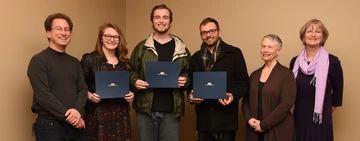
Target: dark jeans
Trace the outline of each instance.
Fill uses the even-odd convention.
[[[202,131],[198,131],[198,138],[199,140],[197,141],[235,141],[236,131],[228,131],[212,132]]]
[[[36,120],[35,127],[34,126],[35,130],[36,141],[89,141],[88,133],[87,133],[86,129],[77,129],[68,123],[64,121],[65,122],[60,121],[37,118]]]
[[[138,130],[138,140],[141,141],[177,141],[179,140],[179,136],[180,118],[175,118],[173,113],[172,112],[168,113],[162,112],[151,112],[151,114],[144,113],[140,112],[136,112],[136,119]]]

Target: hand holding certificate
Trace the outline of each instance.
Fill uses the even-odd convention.
[[[91,102],[95,103],[99,103],[101,100],[100,96],[98,94],[94,93],[88,92],[88,98]]]
[[[196,104],[199,104],[203,101],[205,100],[201,98],[194,98],[193,93],[195,92],[192,90],[189,95],[188,97],[189,101]]]
[[[193,75],[193,84],[194,96],[195,98],[210,99],[226,99],[227,95],[226,94],[226,72],[194,72]]]
[[[134,93],[133,92],[129,92],[129,93],[125,95],[124,99],[128,102],[132,102],[134,98]]]
[[[137,90],[143,90],[147,89],[147,88],[149,85],[147,82],[139,79],[135,81],[135,86]]]
[[[179,88],[185,86],[187,80],[186,77],[184,77],[180,76],[178,79],[178,84]]]
[[[224,106],[229,105],[233,100],[233,95],[230,93],[226,93],[226,98],[224,99],[218,99],[221,105],[222,104]]]
[[[146,62],[145,67],[146,68],[145,71],[146,81],[148,84],[149,85],[148,88],[178,88],[180,84],[179,81],[183,82],[185,80],[181,79],[180,81],[179,76],[179,64],[176,62],[169,62],[166,61],[162,62]]]
[[[99,95],[101,99],[118,98],[124,98],[127,93],[128,95],[129,91],[129,72],[125,71],[124,72],[120,72],[110,71],[106,72],[98,71],[100,72],[95,72],[96,95],[97,94]]]

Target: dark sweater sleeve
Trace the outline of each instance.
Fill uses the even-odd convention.
[[[137,44],[137,45],[132,52],[129,63],[130,63],[131,68],[130,69],[130,90],[134,92],[138,90],[137,89],[135,85],[135,82],[139,79],[140,68],[141,70],[140,66],[143,65],[140,58],[143,52],[141,50],[142,46],[144,43],[144,41],[141,42]],[[141,51],[141,53],[138,52]]]
[[[186,61],[184,61],[184,65],[181,71],[180,76],[182,76],[186,78],[186,82],[184,86],[180,88],[184,91],[186,91],[189,86],[190,82],[189,73],[189,69],[191,54],[187,48],[186,49],[187,54],[186,59]]]
[[[331,61],[330,64],[331,72],[330,77],[329,75],[331,82],[332,86],[332,106],[342,106],[343,92],[343,87],[344,81],[343,76],[343,72],[340,61],[337,57],[333,56],[332,57],[330,56],[331,59],[329,60]]]
[[[38,103],[44,110],[48,112],[55,117],[60,120],[65,120],[65,114],[68,109],[50,92],[50,88],[48,78],[48,69],[45,62],[40,58],[36,56],[34,56],[31,60],[28,67],[28,71],[27,74],[34,92],[34,101]]]
[[[246,122],[247,124],[248,122],[251,118],[253,118],[252,114],[251,113],[249,102],[249,93],[246,93],[243,98],[242,101],[242,111],[244,118]],[[250,79],[251,81],[254,73],[252,73],[250,77]]]
[[[75,109],[82,115],[84,115],[85,111],[85,107],[87,100],[87,94],[88,90],[87,85],[85,81],[82,68],[79,62],[78,68],[78,72],[77,87],[78,88],[77,91],[78,98],[74,106]]]
[[[245,60],[242,53],[240,49],[237,48],[236,56],[236,60],[234,65],[236,65],[235,82],[235,83],[234,87],[230,89],[230,93],[232,93],[235,102],[241,99],[244,95],[248,93],[249,85],[249,78],[246,65]]]
[[[93,93],[95,93],[95,83],[94,76],[95,78],[94,72],[95,74],[93,67],[94,67],[92,63],[91,62],[95,61],[91,59],[91,55],[89,53],[85,53],[87,54],[84,54],[81,60],[81,63],[83,71],[84,78],[86,83],[88,87],[88,92]],[[87,113],[91,113],[93,114],[95,112],[97,103],[95,103],[89,100],[87,100],[87,102],[85,106],[85,112]]]
[[[264,120],[260,122],[260,127],[261,125],[262,130],[267,131],[276,125],[284,119],[290,112],[290,110],[295,102],[296,96],[296,84],[293,73],[289,71],[285,77],[285,80],[282,85],[282,88],[280,96],[280,103]]]
[[[297,56],[295,56],[295,58],[294,56],[290,62],[289,69],[292,70],[293,70],[294,65],[297,58]]]
[[[197,55],[197,51],[195,54],[194,53],[192,57],[191,55],[189,66],[189,71],[188,75],[189,79],[189,85],[187,89],[187,99],[190,104],[194,104],[194,103],[190,101],[189,96],[189,95],[193,89],[193,72],[195,72],[195,70],[196,66],[195,68],[196,63],[195,56]]]

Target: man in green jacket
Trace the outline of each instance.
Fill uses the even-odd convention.
[[[152,10],[150,17],[154,31],[148,38],[140,42],[134,49],[130,58],[131,70],[130,78],[131,88],[135,93],[135,97],[133,103],[133,107],[136,112],[136,116],[138,132],[138,141],[179,141],[179,129],[180,119],[184,114],[184,92],[189,84],[188,79],[189,61],[191,56],[183,41],[175,35],[171,35],[168,31],[171,25],[172,19],[172,12],[165,4],[155,6]],[[145,73],[145,62],[166,61],[178,62],[179,66],[179,75],[178,82],[179,88],[146,88],[149,84],[143,80],[146,78]]]

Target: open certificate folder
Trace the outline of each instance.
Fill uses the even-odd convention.
[[[176,62],[161,61],[159,62],[146,62],[145,67],[145,75],[146,79],[145,81],[149,84],[148,88],[178,88],[179,68],[179,64]]]
[[[128,95],[129,91],[129,72],[127,71],[120,72],[110,71],[97,71],[99,72],[95,72],[95,78],[96,92],[100,97],[101,99],[120,98],[124,98],[127,93]]]
[[[194,98],[211,99],[225,99],[226,97],[226,93],[227,83],[226,78],[227,80],[226,72],[194,72],[193,75],[193,84]]]

